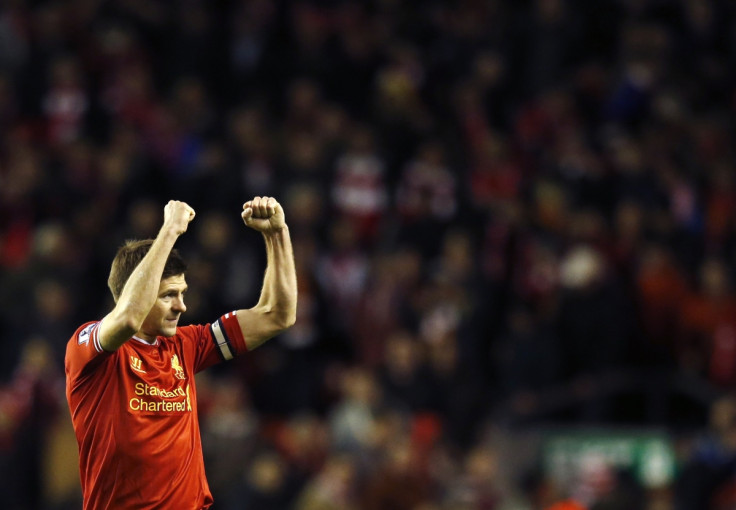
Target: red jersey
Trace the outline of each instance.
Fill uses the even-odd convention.
[[[69,340],[65,356],[66,393],[80,453],[80,474],[84,500],[84,510],[119,509],[154,509],[198,510],[210,507],[213,500],[205,477],[198,419],[194,374],[218,362],[247,351],[235,312],[230,312],[211,324],[179,327],[173,337],[158,337],[153,345],[133,337],[112,354],[102,350],[98,336],[100,321],[83,324]]]

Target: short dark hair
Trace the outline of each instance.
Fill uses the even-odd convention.
[[[121,294],[125,284],[135,269],[148,252],[155,239],[147,239],[145,240],[128,240],[119,248],[116,255],[113,260],[110,273],[108,280],[108,286],[116,303]],[[185,262],[176,249],[172,249],[166,262],[162,276],[162,280],[177,275],[185,274],[187,267]]]

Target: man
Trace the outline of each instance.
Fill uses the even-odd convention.
[[[199,429],[194,375],[205,368],[249,351],[292,325],[296,316],[297,287],[291,241],[281,205],[271,197],[256,197],[244,204],[241,216],[247,226],[263,234],[267,252],[267,264],[260,299],[253,308],[229,312],[207,325],[176,326],[185,309],[184,298],[187,288],[185,273],[186,266],[173,247],[195,216],[194,210],[184,202],[171,201],[165,206],[163,226],[155,239],[126,243],[118,252],[113,262],[108,284],[115,300],[114,309],[101,320],[82,325],[69,340],[65,357],[66,392],[80,453],[80,471],[85,509],[209,509],[213,501],[205,476]]]

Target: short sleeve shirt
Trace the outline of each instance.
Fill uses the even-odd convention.
[[[112,354],[103,350],[97,337],[101,321],[84,323],[69,340],[65,357],[66,393],[80,453],[80,474],[84,499],[84,510],[133,508],[140,509],[202,509],[211,507],[212,497],[205,477],[197,410],[197,401],[194,374],[218,362],[230,359],[247,351],[235,312],[229,312],[210,324],[179,327],[173,337],[160,337],[152,344],[133,337]]]

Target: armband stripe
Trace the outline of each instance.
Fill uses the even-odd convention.
[[[226,328],[221,316],[217,321],[226,344],[232,357],[235,357],[237,353],[233,346],[232,342]]]
[[[211,324],[211,329],[213,334],[213,338],[217,346],[220,353],[224,360],[230,360],[234,358],[229,340],[222,324],[221,319],[219,319]]]

